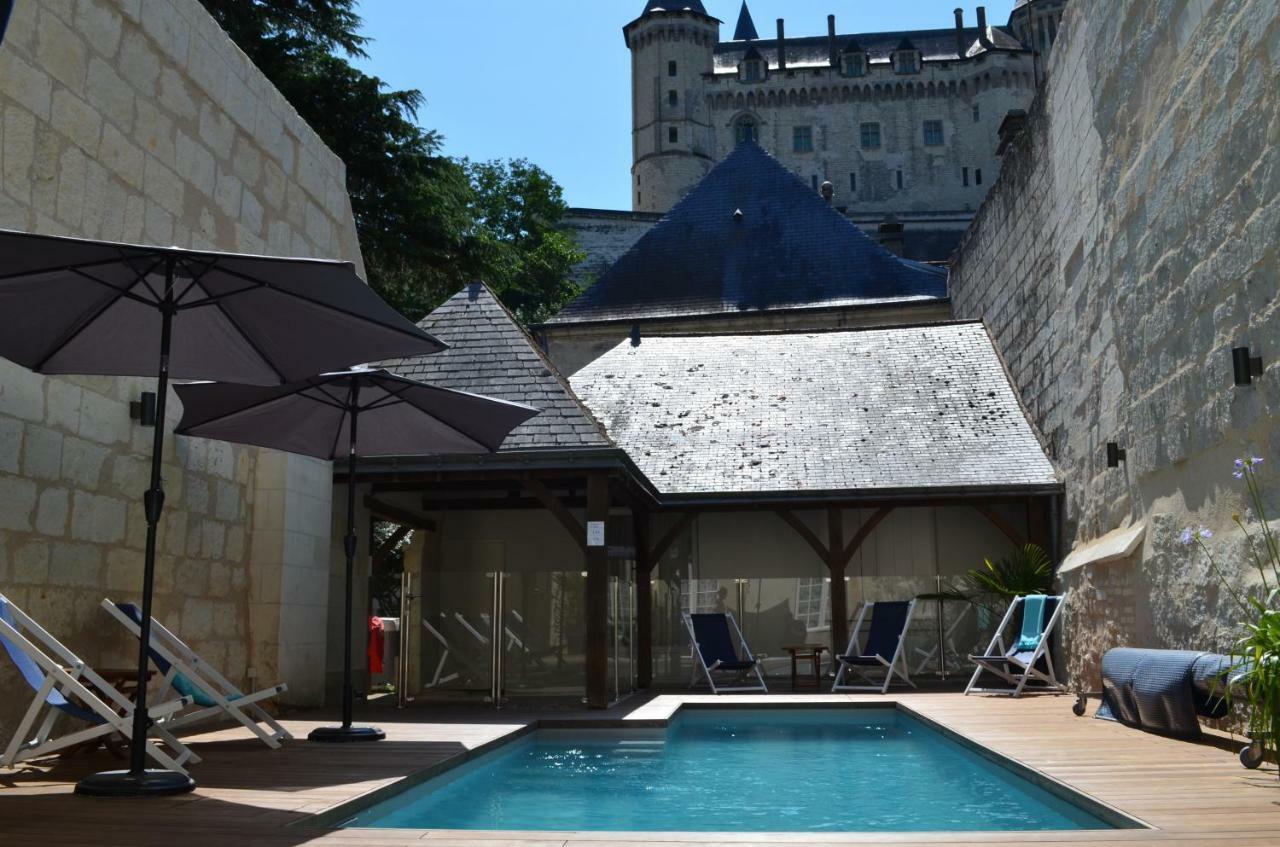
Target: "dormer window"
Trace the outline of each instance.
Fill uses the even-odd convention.
[[[921,55],[909,39],[904,39],[895,50],[892,55],[892,61],[894,72],[898,74],[915,74],[921,72]]]
[[[744,116],[737,121],[734,128],[735,132],[735,143],[740,144],[747,142],[754,142],[758,141],[758,125],[755,119],[750,116]]]
[[[760,82],[765,80],[767,76],[767,68],[763,56],[753,46],[746,54],[740,67],[740,79],[744,82]]]
[[[844,77],[861,77],[866,75],[868,67],[868,59],[867,54],[856,41],[851,41],[845,48],[841,57],[841,69]]]

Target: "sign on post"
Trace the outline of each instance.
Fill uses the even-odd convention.
[[[587,524],[587,547],[602,547],[606,546],[605,521],[589,521]]]

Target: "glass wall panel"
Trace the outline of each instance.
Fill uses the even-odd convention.
[[[506,630],[505,691],[508,698],[515,699],[525,696],[551,696],[569,699],[580,698],[585,692],[585,620],[584,616],[585,578],[580,570],[568,571],[513,573],[508,576],[506,595]]]

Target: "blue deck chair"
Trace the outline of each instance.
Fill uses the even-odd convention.
[[[0,594],[0,644],[25,682],[36,694],[0,758],[0,767],[15,768],[18,763],[118,733],[125,738],[131,738],[133,703],[4,596]],[[201,760],[162,726],[153,726],[151,732],[165,741],[173,754],[161,749],[150,740],[145,740],[146,753],[163,768],[184,772],[183,765]],[[148,713],[154,718],[162,719],[190,705],[190,699],[183,697],[151,706]],[[67,716],[86,726],[69,734],[52,737],[59,716]]]
[[[977,666],[964,693],[989,693],[1016,697],[1027,691],[1062,693],[1067,689],[1057,678],[1049,649],[1050,638],[1065,605],[1065,595],[1030,595],[1014,598],[984,654],[968,656]],[[997,687],[979,687],[984,671],[1000,679],[1004,684]],[[1013,620],[1021,620],[1017,636],[1012,635]]]
[[[838,669],[832,691],[871,691],[886,694],[895,676],[907,684],[916,687],[909,677],[907,658],[905,654],[905,640],[916,603],[915,599],[908,601],[882,602],[869,602],[861,605],[845,655],[837,656]],[[858,638],[865,618],[869,611],[871,618],[865,645],[859,649]],[[871,672],[883,672],[883,679],[875,679]],[[861,682],[846,681],[853,674],[860,678]]]
[[[281,683],[251,694],[243,694],[213,666],[204,660],[181,639],[153,618],[148,652],[151,660],[162,677],[161,699],[172,690],[192,701],[194,708],[183,713],[169,716],[162,721],[166,727],[173,730],[225,715],[246,727],[273,750],[293,737],[260,706],[261,701],[273,698],[287,691],[287,686]],[[104,610],[119,622],[137,639],[141,636],[142,609],[131,603],[117,603],[105,598],[101,604]]]
[[[684,613],[683,618],[691,638],[693,666],[690,687],[696,684],[700,666],[713,693],[732,692],[767,692],[767,686],[761,673],[759,661],[751,651],[733,615],[727,613]],[[715,674],[732,674],[732,680],[728,685],[716,683]],[[734,640],[735,632],[744,656],[739,656]],[[748,678],[752,672],[758,681],[752,684]]]

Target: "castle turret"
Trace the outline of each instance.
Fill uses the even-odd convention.
[[[632,57],[633,114],[633,210],[665,213],[713,168],[713,132],[706,107],[703,76],[714,71],[714,50],[719,40],[720,21],[708,14],[700,0],[649,0],[641,16],[623,29]]]

